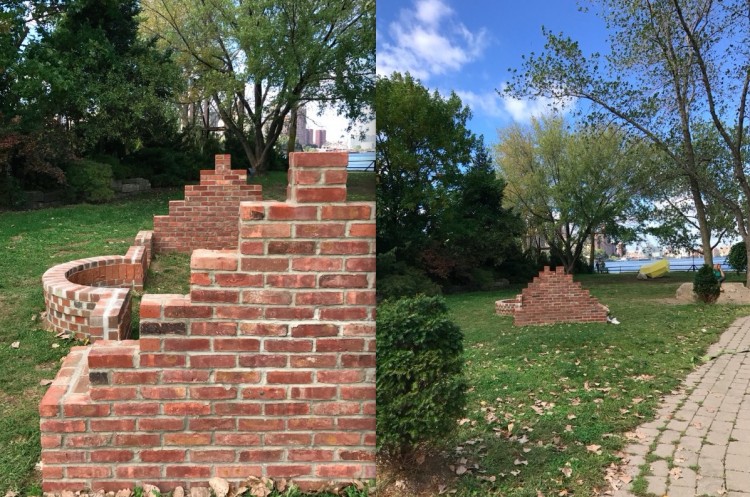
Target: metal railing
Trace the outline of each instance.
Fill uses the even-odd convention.
[[[375,159],[355,158],[350,158],[347,168],[347,170],[354,171],[375,171]]]

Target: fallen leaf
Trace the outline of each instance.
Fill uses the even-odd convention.
[[[518,466],[519,465],[528,465],[528,461],[524,460],[519,460],[521,459],[516,458],[514,462],[514,465]]]
[[[11,344],[11,348],[18,349],[20,346],[20,341],[16,341]]]
[[[423,453],[421,453],[416,456],[416,461],[418,465],[422,465],[424,463],[425,459],[425,454]]]
[[[587,446],[586,447],[587,451],[600,455],[602,454],[601,447],[600,445],[592,444]]]
[[[566,425],[565,427],[565,431],[568,432],[572,432],[573,430],[573,429],[572,425]]]
[[[465,424],[470,422],[471,420],[468,418],[463,418],[459,420],[458,421],[459,426],[463,426]]]
[[[576,419],[577,416],[576,415],[571,413],[572,414],[568,414],[567,417],[568,420]]]
[[[58,343],[53,343],[51,346],[51,348],[55,349],[60,347],[60,344]]]
[[[514,470],[510,471],[510,474],[514,476],[518,476],[520,473],[520,471],[518,470]]]
[[[42,386],[47,386],[53,383],[54,380],[48,379],[43,379],[38,383]],[[7,495],[5,496],[7,497]]]
[[[572,468],[568,465],[571,463],[566,463],[566,466],[562,468],[559,468],[559,469],[565,476],[567,478],[571,477],[572,473]]]
[[[468,471],[467,470],[466,466],[462,465],[460,465],[456,468],[455,473],[460,476],[464,474]]]

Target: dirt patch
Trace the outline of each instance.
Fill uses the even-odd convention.
[[[377,463],[377,473],[376,496],[381,497],[432,497],[455,488],[457,479],[456,474],[449,469],[449,460],[439,453],[423,453],[424,459],[421,464],[414,458],[399,462],[379,457]]]
[[[750,305],[750,288],[745,287],[742,283],[723,283],[722,290],[716,303],[719,304]],[[663,299],[665,303],[684,304],[696,302],[693,292],[693,283],[683,283],[677,290],[676,295],[674,299]]]

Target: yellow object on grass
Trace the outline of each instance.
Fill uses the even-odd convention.
[[[656,278],[664,276],[665,274],[669,272],[669,262],[667,259],[663,259],[649,264],[641,266],[638,274],[638,278],[641,279]]]

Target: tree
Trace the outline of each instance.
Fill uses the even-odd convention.
[[[599,227],[622,221],[633,197],[632,181],[636,155],[636,149],[617,128],[580,128],[573,134],[567,129],[562,118],[551,115],[533,120],[530,129],[515,125],[500,131],[500,141],[495,148],[498,165],[508,185],[506,203],[519,211],[533,233],[538,234],[549,245],[552,255],[560,258],[567,272],[573,272],[576,263],[581,257],[584,245]]]
[[[259,173],[266,170],[274,146],[282,131],[287,116],[293,130],[296,125],[296,111],[307,102],[316,102],[334,106],[349,119],[364,117],[374,97],[375,23],[375,0],[343,0],[336,2],[320,0],[258,0],[251,2],[232,0],[202,1],[146,0],[142,2],[146,16],[145,29],[161,38],[179,54],[185,77],[191,80],[190,89],[197,99],[210,99],[230,132],[240,141],[250,163]],[[292,132],[289,146],[293,148],[295,139]]]
[[[431,93],[409,75],[394,74],[389,78],[378,78],[376,86],[377,129],[376,144],[376,171],[378,175],[377,206],[377,244],[379,254],[398,248],[398,258],[416,262],[421,252],[439,231],[449,204],[450,192],[461,175],[460,164],[469,164],[477,139],[465,126],[471,112],[454,93],[445,99],[437,92]]]
[[[745,129],[747,99],[750,86],[750,19],[746,0],[599,0],[600,12],[611,32],[611,54],[604,59],[596,53],[586,58],[577,42],[567,37],[546,32],[547,42],[544,54],[528,57],[523,73],[515,78],[507,91],[516,96],[542,95],[582,99],[593,104],[594,116],[614,118],[649,140],[669,157],[672,163],[686,174],[700,227],[705,263],[711,265],[710,232],[703,202],[703,194],[711,196],[733,215],[743,241],[750,239],[750,185],[744,169],[746,136]],[[731,196],[706,174],[705,165],[697,158],[694,141],[694,125],[707,119],[716,131],[731,161],[721,170],[721,180],[733,179],[741,190],[741,196]]]
[[[44,34],[39,42],[26,50],[24,94],[30,97],[27,114],[35,113],[38,120],[45,123],[54,118],[74,134],[77,154],[114,153],[121,156],[135,149],[152,135],[163,133],[165,128],[175,129],[173,95],[179,87],[178,73],[168,53],[156,50],[152,42],[138,38],[138,2],[134,0],[122,1],[77,0],[69,4],[52,31]]]

